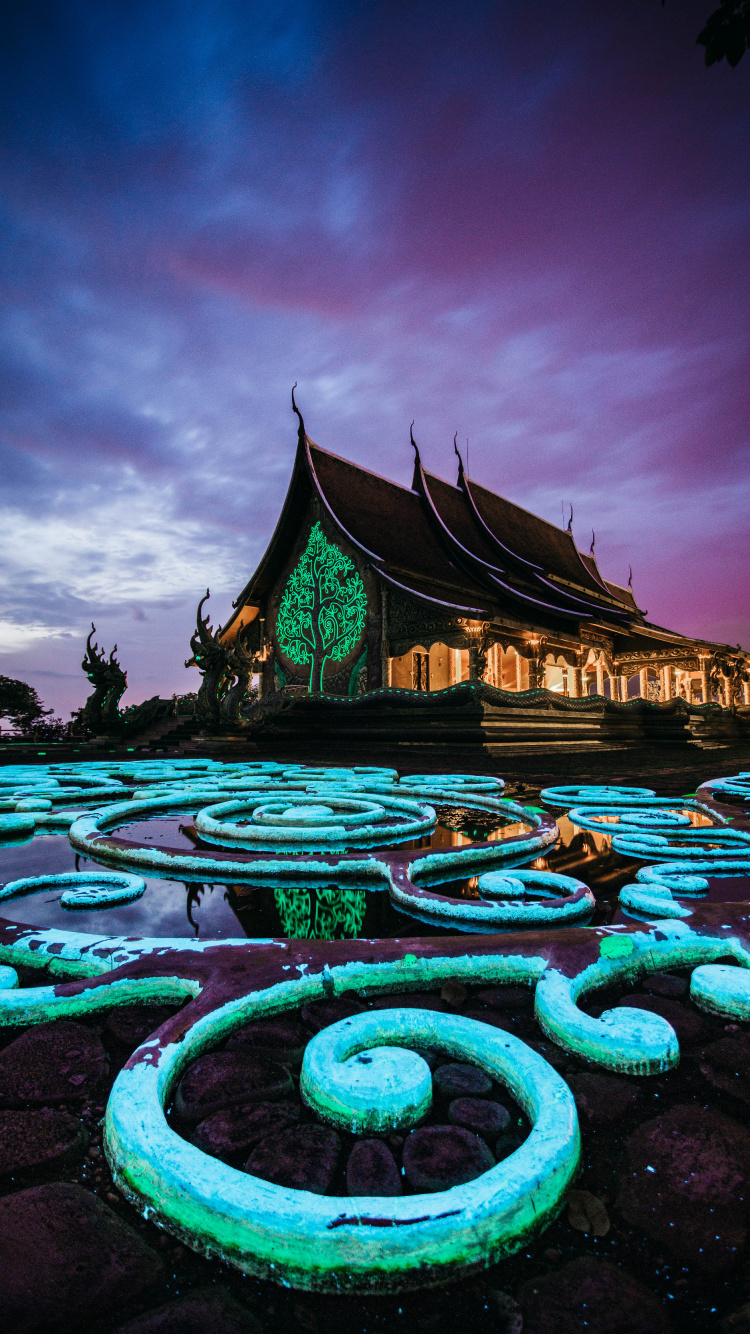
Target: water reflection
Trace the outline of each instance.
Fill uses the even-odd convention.
[[[318,939],[454,934],[455,929],[408,917],[396,910],[383,886],[244,882],[229,884],[173,881],[151,874],[142,900],[110,909],[71,914],[60,907],[60,892],[48,892],[3,903],[1,916],[10,920],[98,934],[212,938],[285,936]],[[620,889],[632,880],[642,863],[613,852],[610,839],[604,832],[580,830],[564,815],[558,817],[561,840],[548,854],[531,862],[524,857],[503,863],[510,871],[514,864],[576,876],[591,887],[598,901],[593,924],[624,920],[617,900]],[[32,875],[96,869],[96,863],[73,852],[65,835],[40,834],[0,846],[0,883]],[[457,847],[486,837],[500,839],[525,832],[526,825],[501,821],[493,828],[477,823],[479,813],[456,807],[440,807],[440,822],[430,839],[420,840],[420,847]],[[157,846],[195,847],[189,814],[183,811],[134,825],[121,832]],[[750,881],[745,877],[711,880],[707,899],[716,901],[750,899]],[[420,880],[455,898],[477,899],[477,877],[451,881],[432,877]],[[711,823],[702,814],[691,812],[694,825]]]
[[[341,888],[336,885],[307,888],[298,885],[288,886],[277,885],[274,889],[274,898],[279,915],[283,933],[286,937],[325,940],[359,938],[366,910],[366,893],[364,889]]]

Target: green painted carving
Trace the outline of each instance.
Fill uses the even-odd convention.
[[[322,693],[325,664],[329,660],[341,662],[354,650],[364,630],[367,603],[363,583],[353,563],[335,544],[328,542],[317,522],[312,529],[305,549],[287,584],[281,599],[276,626],[276,636],[280,649],[291,662],[302,665],[310,664],[309,691],[313,693]]]

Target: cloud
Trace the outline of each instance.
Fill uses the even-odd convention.
[[[129,492],[112,498],[90,496],[90,503],[73,517],[70,513],[35,515],[9,509],[0,510],[0,559],[8,590],[21,576],[29,587],[45,586],[85,605],[127,606],[135,601],[156,603],[184,594],[210,579],[221,586],[229,581],[231,566],[228,552],[221,545],[206,552],[206,527],[173,518],[170,493],[134,485]]]
[[[640,11],[585,0],[575,6],[529,6],[519,0],[352,5],[333,0],[248,5],[232,0],[102,6],[84,0],[71,8],[14,10],[0,57],[2,248],[0,252],[0,446],[2,465],[0,581],[18,670],[74,674],[89,621],[124,647],[133,694],[184,688],[183,662],[197,595],[210,584],[220,620],[262,556],[283,502],[296,446],[288,393],[295,380],[308,428],[320,444],[408,484],[412,416],[427,465],[453,478],[452,434],[469,441],[472,475],[555,522],[562,500],[573,502],[587,548],[593,526],[604,574],[623,579],[631,562],[651,613],[674,626],[750,641],[743,511],[748,489],[750,174],[747,68],[703,70],[694,37],[703,15],[698,0]]]
[[[69,637],[70,632],[66,628],[42,625],[36,625],[31,623],[19,624],[6,620],[0,620],[0,654],[14,653],[26,649],[43,641],[55,640],[65,637]]]

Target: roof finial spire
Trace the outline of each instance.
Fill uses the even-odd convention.
[[[596,531],[592,530],[592,540],[590,548],[590,554],[593,555],[595,554],[595,532]]]
[[[572,535],[573,514],[574,512],[572,502],[570,505],[570,515],[567,527],[567,532]]]
[[[419,460],[419,449],[414,438],[413,432],[414,420],[412,420],[410,427],[410,442],[414,449],[416,454],[417,460]]]
[[[457,430],[454,435],[454,451],[458,459],[458,486],[462,485],[464,478],[464,467],[463,460],[457,446]]]
[[[632,593],[632,587],[633,575],[632,566],[629,566],[629,577],[628,586]]]
[[[299,423],[298,432],[300,441],[304,441],[306,435],[303,417],[296,403],[294,391],[297,386],[297,382],[294,383],[291,394],[293,411],[297,415]]]

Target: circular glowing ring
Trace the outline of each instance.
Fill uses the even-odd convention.
[[[613,834],[612,839],[612,849],[622,855],[652,862],[676,859],[692,860],[711,856],[712,846],[717,847],[726,856],[750,856],[750,834],[736,829],[702,827],[681,831],[674,836],[681,841],[675,844],[666,836],[658,834]]]
[[[286,800],[280,798],[270,801],[262,794],[221,803],[200,811],[194,822],[202,838],[222,846],[251,851],[344,851],[357,848],[367,848],[389,842],[402,842],[428,834],[435,828],[437,817],[433,807],[415,800],[379,795],[377,801],[344,795],[332,786],[332,790],[326,790],[324,807],[319,795],[296,794]],[[246,813],[252,817],[252,824],[240,826],[224,817]],[[399,821],[387,818],[389,814],[404,817]],[[304,813],[309,806],[312,815],[306,820]]]
[[[113,1086],[106,1113],[105,1150],[119,1191],[174,1234],[243,1271],[297,1288],[336,1292],[396,1292],[442,1283],[460,1274],[487,1267],[516,1250],[557,1215],[580,1162],[580,1137],[574,1099],[567,1085],[540,1055],[509,1033],[466,1018],[413,1009],[355,1016],[326,1029],[308,1045],[303,1070],[304,1096],[333,1121],[339,1113],[356,1121],[366,1063],[357,1062],[357,1082],[347,1078],[348,1065],[362,1051],[407,1046],[434,1047],[454,1058],[477,1065],[509,1088],[533,1124],[530,1135],[517,1151],[475,1180],[442,1192],[410,1196],[337,1198],[277,1186],[239,1171],[205,1154],[171,1130],[163,1110],[187,1065],[227,1030],[227,1016],[221,1009],[199,1021],[178,1044],[148,1044],[136,1052]],[[233,1002],[232,1026],[237,1027],[253,1015],[252,1002]],[[370,1094],[383,1120],[388,1114],[377,1081],[370,1082]],[[409,1067],[421,1058],[405,1052]]]
[[[742,772],[737,775],[722,779],[711,780],[702,785],[709,788],[712,794],[716,796],[721,800],[722,796],[737,797],[750,800],[750,773]]]
[[[574,807],[567,812],[567,817],[570,822],[582,829],[610,836],[620,833],[655,832],[662,830],[671,831],[692,828],[689,817],[665,806],[645,812],[632,809],[629,805],[600,807],[596,805]],[[679,806],[687,805],[680,798]]]
[[[452,774],[424,774],[403,776],[400,780],[401,788],[410,787],[442,788],[454,790],[457,794],[486,792],[491,793],[503,792],[505,784],[501,778],[476,775]]]
[[[68,837],[75,850],[98,861],[114,862],[169,875],[184,874],[193,880],[214,873],[223,882],[229,880],[247,880],[250,868],[254,879],[274,880],[319,874],[325,879],[364,878],[387,879],[387,869],[370,856],[330,864],[285,856],[264,860],[231,859],[231,855],[224,858],[163,849],[148,844],[126,843],[122,845],[106,843],[106,835],[124,824],[134,823],[140,817],[188,809],[194,811],[203,800],[214,805],[216,793],[211,789],[204,791],[173,792],[155,797],[121,803],[82,815],[71,826]]]
[[[723,878],[750,874],[750,854],[742,858],[738,856],[730,859],[717,856],[689,862],[690,873],[686,872],[684,863],[677,861],[667,861],[639,868],[635,879],[641,884],[656,885],[664,885],[679,897],[691,897],[705,895],[709,888],[708,880],[703,877]]]
[[[146,890],[146,882],[142,877],[130,874],[102,871],[98,872],[52,874],[17,880],[6,884],[0,891],[0,902],[45,890],[61,888],[67,886],[60,898],[62,908],[91,910],[110,907],[138,900]]]
[[[416,885],[409,887],[393,880],[391,890],[391,897],[396,906],[448,927],[463,929],[531,929],[539,927],[565,926],[586,922],[596,905],[593,893],[583,882],[568,876],[542,871],[513,869],[509,871],[489,871],[479,876],[478,888],[483,897],[478,900],[448,897],[434,888],[426,889]]]
[[[612,803],[621,804],[626,802],[634,806],[658,800],[654,791],[650,789],[633,787],[621,787],[605,785],[574,785],[549,787],[540,792],[540,801],[552,808],[566,809],[579,803],[590,805],[607,805]]]

